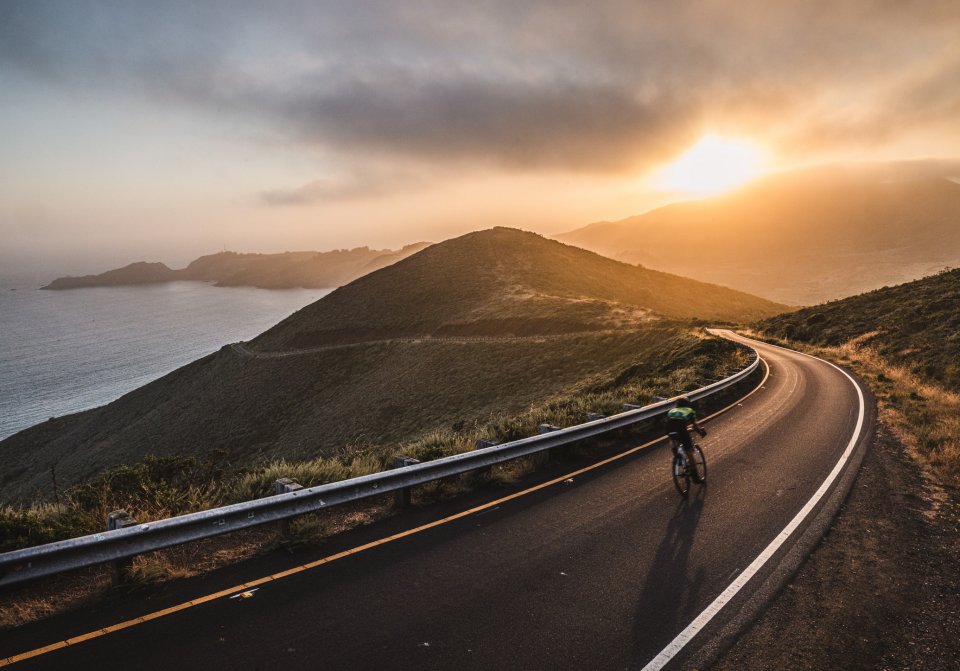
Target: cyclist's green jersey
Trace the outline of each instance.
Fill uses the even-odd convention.
[[[687,423],[696,422],[697,417],[695,411],[689,407],[676,407],[669,410],[667,414],[667,419],[676,419],[683,420]]]

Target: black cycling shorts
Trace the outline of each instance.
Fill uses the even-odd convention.
[[[692,450],[693,446],[693,442],[687,429],[688,424],[684,419],[671,418],[666,419],[665,429],[666,433],[677,433],[685,449]]]

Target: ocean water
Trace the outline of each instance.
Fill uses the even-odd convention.
[[[269,290],[250,288],[220,288],[201,282],[176,282],[138,287],[117,287],[46,291],[22,286],[0,290],[0,439],[49,418],[99,406],[231,342],[250,339],[299,309],[329,293],[332,289]]]

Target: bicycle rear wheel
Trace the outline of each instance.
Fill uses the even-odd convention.
[[[672,467],[673,480],[678,492],[683,496],[687,495],[690,485],[690,478],[685,461],[678,455],[674,456]]]
[[[701,484],[705,483],[707,475],[707,466],[704,454],[698,445],[694,445],[691,456],[691,476],[694,481]]]

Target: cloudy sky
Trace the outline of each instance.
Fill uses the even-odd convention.
[[[361,246],[392,247],[419,240],[437,240],[491,225],[512,225],[548,233],[635,214],[687,195],[656,180],[657,172],[706,136],[750,144],[765,169],[783,169],[821,162],[960,157],[960,2],[899,0],[631,2],[486,2],[180,1],[3,0],[0,5],[0,260],[7,265],[50,266],[85,272],[144,258],[178,264],[219,249],[265,252]]]

